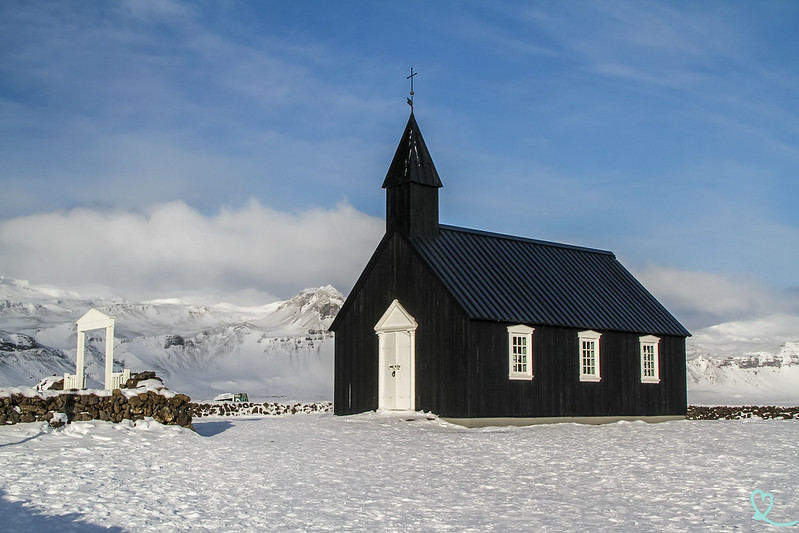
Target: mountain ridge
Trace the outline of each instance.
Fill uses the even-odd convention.
[[[187,392],[203,400],[232,388],[244,388],[254,397],[282,397],[307,400],[328,399],[332,397],[333,336],[326,330],[344,300],[343,295],[332,286],[301,290],[294,298],[257,307],[239,307],[228,304],[214,305],[189,304],[170,299],[139,302],[111,298],[87,299],[73,293],[49,289],[38,290],[27,282],[0,277],[0,363],[0,386],[30,385],[47,375],[74,372],[76,345],[75,321],[92,307],[115,318],[115,367],[157,371],[171,388]],[[87,333],[86,354],[86,371],[90,384],[99,386],[104,366],[104,331]],[[29,346],[23,354],[18,347],[17,336]]]
[[[242,390],[257,398],[281,397],[296,400],[330,400],[333,392],[333,334],[326,331],[344,301],[344,296],[331,285],[303,290],[290,299],[252,307],[241,307],[228,304],[193,304],[169,298],[139,302],[112,298],[88,299],[66,290],[34,287],[29,282],[0,277],[0,386],[32,385],[46,375],[74,372],[76,335],[74,322],[92,307],[115,317],[115,367],[157,371],[171,388],[205,400],[221,392]],[[704,328],[687,340],[687,374],[690,404],[754,404],[799,405],[799,316],[776,315],[751,321],[737,321]],[[101,386],[104,360],[103,332],[91,333],[87,338],[86,371],[91,383]]]

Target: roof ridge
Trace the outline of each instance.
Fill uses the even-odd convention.
[[[615,257],[615,254],[611,251],[575,245],[535,239],[519,236],[486,231],[477,229],[467,228],[443,224],[439,224],[439,229],[443,231],[450,231],[473,234],[481,236],[507,240],[523,242],[541,245],[568,249],[598,254],[609,255]]]

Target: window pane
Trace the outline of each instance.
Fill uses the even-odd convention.
[[[528,340],[527,336],[521,335],[511,335],[511,368],[513,373],[526,374],[530,374],[528,354]]]
[[[642,354],[643,376],[646,377],[656,377],[655,372],[655,346],[651,344],[643,344],[642,347]]]
[[[592,340],[583,340],[582,345],[582,374],[587,375],[593,375],[596,373],[595,364],[595,342]]]

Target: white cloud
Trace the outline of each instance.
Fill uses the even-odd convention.
[[[291,296],[302,288],[330,284],[347,293],[375,248],[383,231],[383,220],[361,213],[345,202],[332,209],[310,209],[295,213],[277,210],[252,201],[239,208],[226,208],[209,217],[181,202],[161,203],[144,212],[80,208],[69,211],[20,217],[0,222],[0,273],[39,285],[50,285],[88,295],[103,294],[139,299],[174,297],[253,304]],[[799,291],[779,290],[753,279],[651,265],[632,273],[690,330],[736,320],[750,320],[780,313],[799,315]]]
[[[330,284],[345,292],[349,290],[377,244],[384,228],[382,220],[362,213],[344,202],[333,209],[310,209],[296,213],[283,212],[252,201],[238,209],[227,208],[212,216],[205,216],[182,202],[160,204],[143,213],[85,209],[19,217],[0,223],[0,272],[8,276],[75,290],[97,292],[132,298],[147,298],[204,294],[235,303],[258,303],[253,298],[289,297],[302,288]]]
[[[799,295],[796,291],[775,289],[750,278],[738,278],[704,272],[683,270],[654,265],[649,265],[644,269],[633,272],[648,290],[654,295],[690,330],[737,320],[747,320],[766,317],[781,313],[794,314],[799,315]]]

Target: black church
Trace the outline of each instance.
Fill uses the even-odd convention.
[[[335,334],[335,374],[334,413],[341,416],[375,410],[421,410],[466,426],[567,421],[606,422],[624,419],[659,421],[686,416],[686,338],[690,333],[618,262],[612,252],[444,225],[438,221],[438,193],[442,184],[412,112],[382,186],[386,191],[386,232],[330,328]]]

